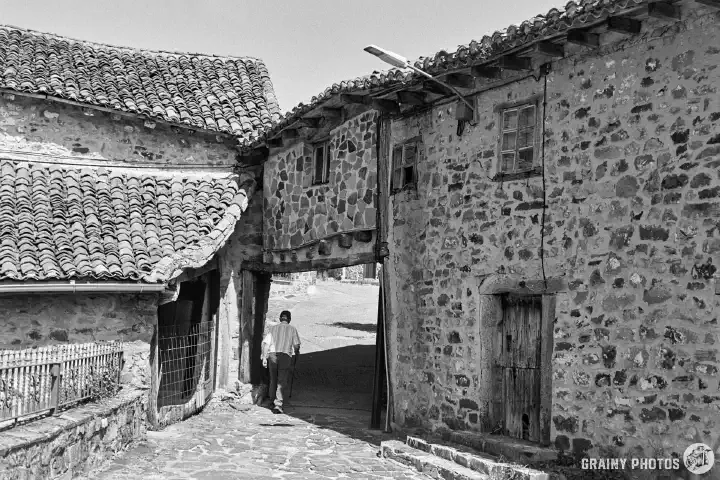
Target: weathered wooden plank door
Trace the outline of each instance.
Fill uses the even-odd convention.
[[[540,398],[541,366],[540,358],[541,334],[542,296],[520,296],[508,295],[503,297],[503,320],[499,330],[499,349],[495,371],[496,383],[504,398],[504,430],[506,435],[540,443]]]

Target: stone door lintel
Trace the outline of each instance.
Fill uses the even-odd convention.
[[[564,276],[547,277],[546,281],[541,278],[523,278],[522,276],[514,274],[491,274],[478,277],[478,290],[480,295],[496,295],[506,293],[511,293],[521,295],[551,295],[566,291],[568,289],[566,277]]]

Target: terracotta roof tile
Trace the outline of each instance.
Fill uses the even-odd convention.
[[[84,278],[164,282],[185,268],[200,266],[209,260],[228,238],[247,203],[244,190],[239,189],[236,177],[218,178],[159,177],[138,173],[121,173],[106,169],[76,168],[68,166],[42,166],[0,159],[0,280],[46,280]]]
[[[279,108],[267,68],[261,60],[248,57],[219,57],[200,54],[161,52],[110,46],[7,26],[0,26],[0,87],[23,92],[45,94],[97,106],[115,109],[175,123],[181,123],[199,128],[233,134],[244,140],[256,139],[259,130],[271,126],[272,122],[279,119]]]

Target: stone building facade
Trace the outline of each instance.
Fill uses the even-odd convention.
[[[718,446],[718,344],[716,277],[720,180],[720,102],[717,94],[720,33],[716,14],[705,15],[682,11],[685,19],[666,31],[664,23],[647,21],[640,35],[590,52],[581,51],[554,62],[545,82],[530,77],[476,95],[476,121],[458,136],[453,105],[438,106],[424,114],[392,122],[392,145],[419,136],[426,156],[419,162],[416,188],[392,195],[389,235],[393,319],[391,329],[396,422],[401,425],[488,431],[494,427],[491,361],[498,325],[494,293],[541,294],[554,297],[553,319],[540,338],[553,344],[541,396],[548,396],[539,416],[555,449],[581,456],[660,456],[680,453],[695,441]],[[538,173],[522,178],[504,178],[500,169],[503,108],[519,103],[537,105],[544,145],[535,150]]]
[[[185,301],[185,288],[202,280],[205,291],[191,301],[206,306],[191,315],[218,336],[201,331],[213,351],[201,360],[212,364],[208,388],[229,385],[232,335],[239,327],[241,261],[262,253],[262,177],[262,165],[239,162],[238,139],[253,138],[280,115],[266,68],[261,60],[250,58],[223,58],[206,55],[145,51],[91,43],[0,25],[0,169],[0,314],[0,348],[13,349],[50,344],[116,340],[128,341],[126,382],[151,386],[149,414],[157,424],[178,418],[177,414],[160,418],[153,398],[163,380],[157,373],[168,341],[163,341],[163,312]],[[183,416],[202,401],[180,406]]]
[[[572,457],[681,455],[687,446],[699,441],[718,448],[718,434],[717,279],[720,118],[717,65],[720,58],[717,9],[686,2],[657,6],[641,0],[576,2],[457,50],[417,61],[415,65],[455,85],[476,108],[471,116],[454,95],[405,72],[393,71],[334,85],[307,107],[296,109],[266,135],[269,141],[328,107],[352,109],[363,103],[378,113],[377,204],[381,221],[373,235],[377,261],[382,261],[393,422],[399,427],[496,433],[531,441]],[[265,231],[265,265],[305,260],[300,251],[268,255],[268,248],[300,245],[314,235],[294,215],[302,205],[298,188],[288,217],[279,205],[290,195],[274,191],[285,169],[272,167],[265,172],[266,221],[276,226]],[[311,154],[297,141],[285,142],[285,152],[271,164],[292,168],[294,158]],[[352,255],[343,251],[334,266],[338,267]],[[521,399],[520,390],[532,392],[533,400]],[[525,323],[508,330],[523,314]]]
[[[377,184],[376,167],[376,134],[375,130],[376,112],[370,111],[350,119],[330,131],[325,140],[309,142],[302,141],[271,155],[265,165],[265,183],[269,188],[264,190],[265,237],[264,246],[271,250],[288,250],[339,233],[351,233],[356,230],[374,230],[376,223],[375,193]],[[327,163],[327,173],[324,178],[317,178],[316,164],[319,160]]]

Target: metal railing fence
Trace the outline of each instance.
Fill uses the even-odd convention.
[[[92,343],[57,345],[31,348],[20,350],[0,350],[0,429],[13,425],[23,418],[47,413],[51,414],[82,401],[111,396],[119,390],[120,376],[124,362],[121,342],[96,342]]]

